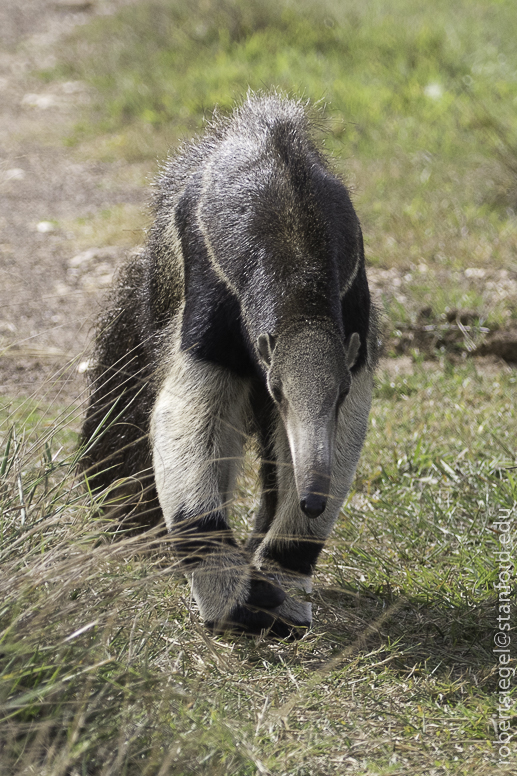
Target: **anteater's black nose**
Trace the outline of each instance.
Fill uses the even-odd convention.
[[[322,514],[326,507],[327,501],[326,497],[322,495],[313,493],[310,493],[301,500],[300,505],[302,511],[310,518],[316,518]]]

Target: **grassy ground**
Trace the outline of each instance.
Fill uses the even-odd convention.
[[[208,637],[202,629],[163,537],[144,547],[140,539],[109,540],[108,528],[70,474],[73,466],[72,439],[54,440],[34,414],[22,447],[12,444],[5,459],[6,481],[3,492],[3,587],[0,695],[3,745],[2,773],[253,774],[409,773],[464,774],[511,773],[517,762],[513,754],[507,768],[496,765],[492,719],[496,717],[496,683],[492,638],[497,626],[493,585],[497,577],[497,531],[493,524],[502,508],[512,508],[517,498],[517,480],[508,466],[514,463],[517,419],[511,396],[517,379],[513,373],[480,374],[471,362],[462,367],[420,365],[407,377],[380,372],[370,430],[353,494],[318,569],[315,592],[315,628],[298,644]],[[243,529],[257,505],[251,457],[235,506],[236,521]]]
[[[494,744],[497,692],[493,636],[496,631],[497,517],[517,502],[515,371],[442,354],[427,362],[414,352],[412,360],[389,359],[379,372],[369,432],[352,494],[318,568],[314,594],[315,626],[298,644],[207,637],[163,535],[145,543],[132,536],[113,542],[110,527],[75,477],[75,435],[81,410],[39,397],[4,400],[0,415],[0,560],[0,773],[51,776],[205,774],[469,774],[513,773],[517,767],[515,746],[501,764]],[[439,318],[455,307],[473,309],[477,321],[494,326],[512,322],[517,294],[515,187],[511,150],[517,128],[511,107],[517,96],[513,2],[435,2],[431,8],[415,2],[326,4],[199,0],[196,4],[142,3],[80,29],[45,79],[84,79],[94,91],[93,104],[70,139],[78,154],[125,160],[140,175],[181,136],[198,130],[216,102],[224,110],[248,87],[277,87],[329,103],[326,145],[355,189],[355,201],[364,225],[373,278],[389,329],[415,320],[421,307],[430,306]],[[119,209],[75,226],[86,248],[90,227],[105,244],[127,244],[135,218]],[[244,532],[258,504],[250,455],[234,507],[237,530]]]

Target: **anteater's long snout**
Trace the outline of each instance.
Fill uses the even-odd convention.
[[[334,443],[334,423],[329,419],[312,427],[295,421],[287,424],[287,431],[294,468],[295,481],[301,510],[306,516],[312,519],[320,516],[325,511],[329,497]]]

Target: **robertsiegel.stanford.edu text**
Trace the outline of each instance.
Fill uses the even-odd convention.
[[[498,547],[496,554],[498,565],[498,575],[494,586],[498,595],[497,608],[497,629],[494,634],[494,646],[493,651],[497,661],[498,677],[496,731],[495,745],[498,749],[499,763],[504,763],[510,755],[510,745],[513,735],[511,728],[512,708],[511,690],[516,668],[510,665],[511,623],[511,588],[515,570],[513,557],[513,534],[512,525],[514,520],[515,506],[511,509],[499,509],[498,520],[491,525],[498,533]]]

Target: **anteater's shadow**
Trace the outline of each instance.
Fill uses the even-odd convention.
[[[435,598],[430,597],[425,601],[416,597],[397,595],[388,590],[369,594],[365,592],[355,593],[340,588],[316,586],[314,597],[314,622],[317,629],[325,632],[325,636],[332,644],[332,651],[337,656],[341,651],[344,657],[358,652],[367,653],[378,650],[376,661],[387,659],[392,669],[424,675],[447,676],[449,682],[462,678],[478,686],[482,683],[487,691],[496,690],[497,678],[492,669],[495,663],[493,638],[497,625],[497,599],[493,596],[477,604],[454,605],[437,594]]]

